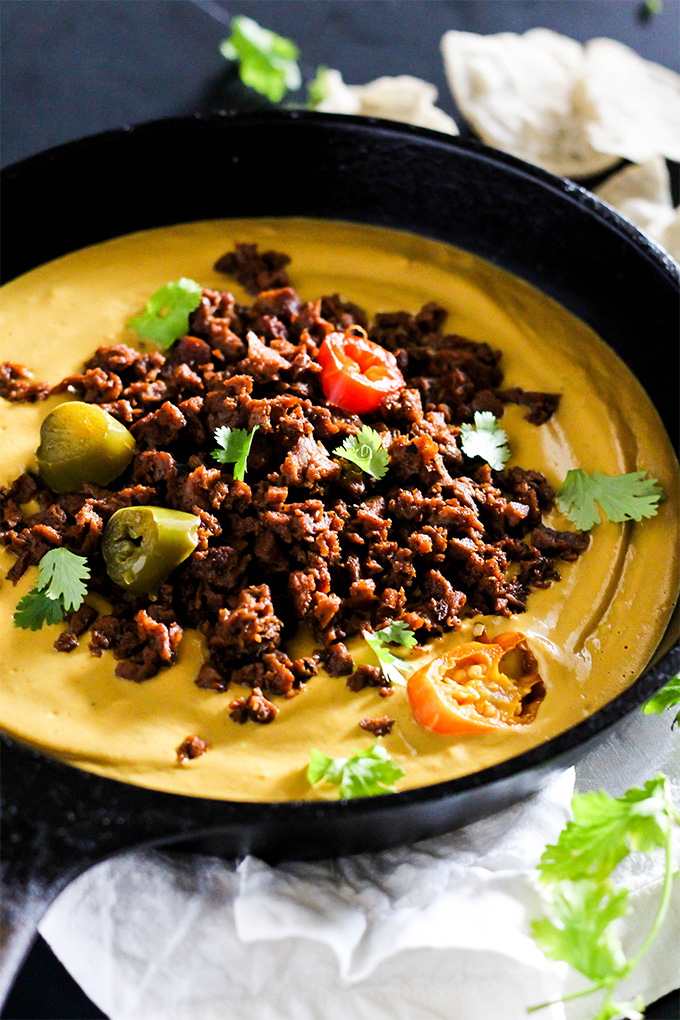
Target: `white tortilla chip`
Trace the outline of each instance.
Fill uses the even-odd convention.
[[[429,128],[451,134],[458,134],[458,128],[453,119],[435,105],[438,94],[434,85],[412,76],[382,77],[362,86],[346,85],[339,71],[329,69],[326,80],[329,91],[327,96],[316,108],[321,111],[340,113],[353,113],[384,118]]]
[[[643,164],[632,164],[613,174],[595,190],[596,194],[615,208],[619,208],[629,200],[642,200],[672,210],[670,178],[666,161],[659,156]]]
[[[611,177],[594,192],[666,249],[676,260],[680,262],[680,209],[673,209],[668,169],[665,161],[661,156],[645,164],[628,166]]]
[[[673,211],[673,215],[664,226],[658,229],[658,233],[651,235],[680,265],[680,206]]]
[[[324,82],[326,89],[326,98],[315,107],[319,111],[324,112],[348,114],[359,114],[361,105],[359,97],[350,87],[346,85],[339,70],[326,68]]]
[[[582,70],[585,60],[585,49],[578,42],[546,29],[536,28],[521,36],[509,33],[485,36],[467,32],[449,31],[442,38],[441,45],[448,81],[457,105],[484,142],[560,175],[578,177],[599,172],[617,163],[616,156],[596,151],[589,141],[582,118],[575,107],[574,84]]]
[[[666,68],[643,59],[627,46],[610,39],[593,39],[586,44],[584,69],[576,87],[576,102],[587,122],[586,131],[591,145],[600,152],[620,156],[637,163],[643,163],[658,155],[680,162],[680,75]]]

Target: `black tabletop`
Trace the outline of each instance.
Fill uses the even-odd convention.
[[[440,36],[449,29],[488,33],[546,27],[581,41],[603,35],[626,43],[644,57],[677,70],[680,64],[680,0],[663,0],[661,12],[651,16],[639,0],[238,0],[1,0],[0,13],[2,36],[1,89],[2,165],[8,165],[51,146],[125,124],[228,107],[261,105],[264,100],[242,87],[218,49],[234,14],[247,14],[262,25],[298,42],[303,73],[311,78],[319,64],[339,68],[347,84],[361,84],[383,75],[411,74],[436,84],[441,108],[461,121],[449,92],[439,51]],[[95,1018],[104,1016],[82,994],[41,941],[37,943],[7,1004],[3,1017],[20,1020]],[[675,992],[647,1010],[650,1020],[680,1019],[680,998]]]

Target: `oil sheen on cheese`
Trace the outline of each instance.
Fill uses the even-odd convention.
[[[383,745],[406,772],[397,789],[419,787],[473,772],[538,745],[585,718],[629,685],[649,661],[666,630],[678,589],[678,467],[657,413],[627,368],[588,327],[532,287],[484,261],[446,245],[381,228],[299,219],[209,221],[139,233],[88,248],[36,269],[2,288],[0,359],[26,364],[38,379],[53,383],[77,371],[99,345],[140,342],[125,325],[160,285],[185,275],[211,288],[231,289],[239,301],[250,300],[234,281],[212,270],[216,258],[242,240],[291,254],[290,278],[304,301],[334,291],[374,312],[418,308],[434,299],[450,311],[444,328],[503,350],[504,386],[562,393],[559,412],[540,428],[526,422],[523,408],[508,406],[503,419],[515,464],[540,470],[556,488],[570,467],[613,474],[642,470],[659,479],[668,497],[655,517],[637,524],[602,523],[593,529],[590,548],[573,564],[557,562],[563,580],[530,595],[526,614],[512,618],[477,617],[414,657],[415,665],[470,637],[474,623],[484,622],[490,637],[507,630],[523,630],[538,660],[548,692],[534,724],[514,730],[455,737],[436,736],[415,723],[403,687],[384,700],[373,687],[352,694],[344,679],[317,674],[297,698],[276,700],[280,713],[272,725],[236,724],[229,717],[229,701],[247,692],[233,684],[225,694],[198,689],[193,682],[207,653],[198,633],[185,631],[177,663],[141,685],[116,678],[111,653],[92,658],[86,635],[70,655],[53,649],[60,625],[33,632],[14,628],[11,618],[19,598],[34,585],[38,571],[32,567],[15,587],[4,578],[14,558],[0,549],[0,726],[14,737],[91,772],[156,789],[210,798],[262,801],[337,797],[336,789],[310,788],[305,773],[312,747],[336,757],[371,746],[374,737],[359,727],[360,719],[388,714],[397,721]],[[35,464],[41,420],[63,397],[31,405],[0,402],[0,486]],[[202,757],[180,766],[174,749],[192,733],[211,745]],[[354,645],[355,661],[373,662],[369,650]],[[550,524],[571,528],[557,513]]]

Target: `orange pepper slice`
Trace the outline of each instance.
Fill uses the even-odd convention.
[[[490,731],[532,723],[545,694],[545,687],[538,671],[538,662],[528,646],[526,636],[520,632],[507,632],[489,643],[477,641],[468,642],[433,660],[412,674],[407,683],[407,694],[415,717],[419,724],[439,734],[460,734]]]

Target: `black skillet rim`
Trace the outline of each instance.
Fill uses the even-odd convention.
[[[540,745],[497,764],[462,777],[392,794],[388,797],[330,801],[233,801],[176,794],[104,777],[62,761],[15,738],[2,734],[5,743],[27,757],[55,769],[60,780],[75,770],[82,782],[98,788],[98,802],[108,789],[115,791],[118,808],[124,806],[125,792],[133,791],[137,809],[147,797],[148,803],[172,813],[172,803],[181,802],[185,813],[192,803],[213,808],[210,830],[241,820],[247,825],[251,820],[265,826],[269,815],[273,821],[282,811],[291,814],[291,822],[339,820],[340,815],[357,818],[389,808],[446,800],[460,793],[494,786],[505,779],[560,763],[562,767],[581,756],[583,750],[644,703],[680,668],[680,641],[649,666],[626,690],[587,718]],[[460,151],[528,178],[569,200],[622,236],[641,256],[651,261],[680,295],[680,269],[673,259],[635,226],[579,184],[558,177],[499,150],[492,149],[472,139],[444,135],[436,131],[375,118],[346,115],[322,114],[302,110],[247,112],[226,110],[124,126],[57,146],[4,168],[0,177],[8,181],[36,167],[127,135],[171,130],[175,126],[186,129],[188,125],[267,122],[315,123],[346,131],[354,129],[404,135]]]

